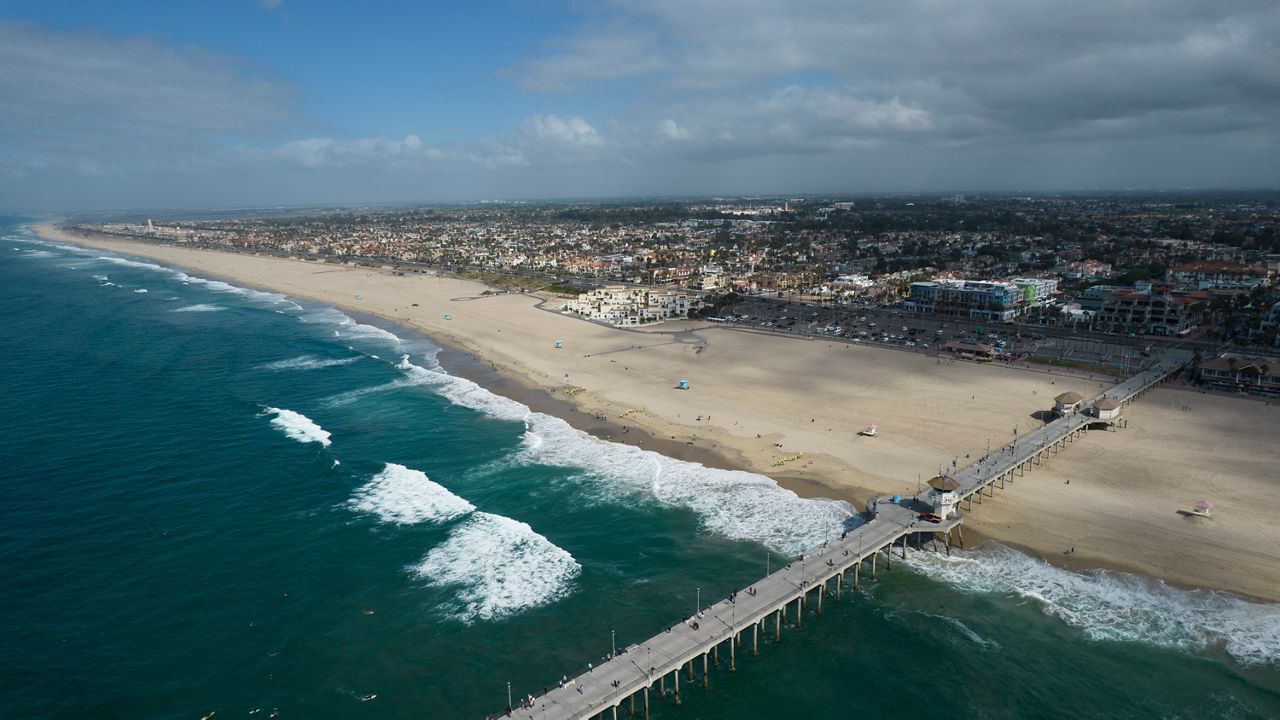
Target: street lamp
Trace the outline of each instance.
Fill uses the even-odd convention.
[[[507,688],[508,701],[507,706],[510,710],[513,704],[512,701],[511,688],[511,684],[509,680],[506,684]]]
[[[700,592],[702,588],[698,587],[696,597],[696,605],[695,616],[701,612],[700,599]]]
[[[611,629],[611,653],[610,658],[616,656],[616,631]]]

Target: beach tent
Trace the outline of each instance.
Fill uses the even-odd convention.
[[[680,379],[677,385],[677,389],[685,390],[689,389],[689,385],[688,381],[684,379]]]
[[[1195,504],[1193,514],[1208,517],[1212,516],[1213,503],[1206,499],[1196,502]]]

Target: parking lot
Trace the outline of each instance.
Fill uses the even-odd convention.
[[[1011,325],[974,322],[967,319],[943,318],[906,312],[898,308],[887,308],[872,304],[815,304],[751,296],[724,310],[718,321],[738,326],[805,336],[821,336],[853,343],[868,343],[925,352],[936,352],[946,343],[954,341],[992,345],[997,356],[1020,357],[1034,350],[1044,338]]]

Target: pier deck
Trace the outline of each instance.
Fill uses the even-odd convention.
[[[951,530],[962,522],[962,516],[935,523],[919,519],[919,514],[932,511],[926,492],[894,503],[886,499],[873,504],[874,514],[869,520],[754,583],[753,592],[738,591],[733,599],[722,599],[642,642],[630,646],[604,662],[534,699],[533,706],[512,709],[511,717],[535,719],[577,719],[603,715],[613,718],[623,702],[641,703],[647,719],[650,689],[657,683],[662,690],[669,679],[678,704],[682,670],[686,686],[695,682],[707,685],[708,656],[726,648],[731,671],[745,641],[753,654],[758,651],[759,634],[772,630],[777,639],[794,603],[796,626],[802,623],[804,606],[815,601],[819,612],[831,581],[835,581],[835,594],[840,596],[848,572],[852,571],[856,587],[866,560],[870,559],[874,578],[878,553],[885,552],[886,567],[891,560],[895,544],[901,541],[903,558],[908,550],[906,536],[919,532],[943,536],[949,550]],[[1072,412],[1054,420],[955,473],[961,499],[979,498],[996,483],[1003,484],[1079,436],[1097,419]],[[1165,353],[1152,368],[1096,395],[1091,401],[1112,398],[1127,404],[1174,372],[1185,360],[1181,353]]]

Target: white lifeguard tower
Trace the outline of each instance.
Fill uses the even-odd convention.
[[[960,485],[953,477],[945,476],[938,476],[927,482],[930,487],[929,496],[933,506],[933,512],[945,519],[950,519],[956,517],[956,510],[960,499],[959,495]]]

